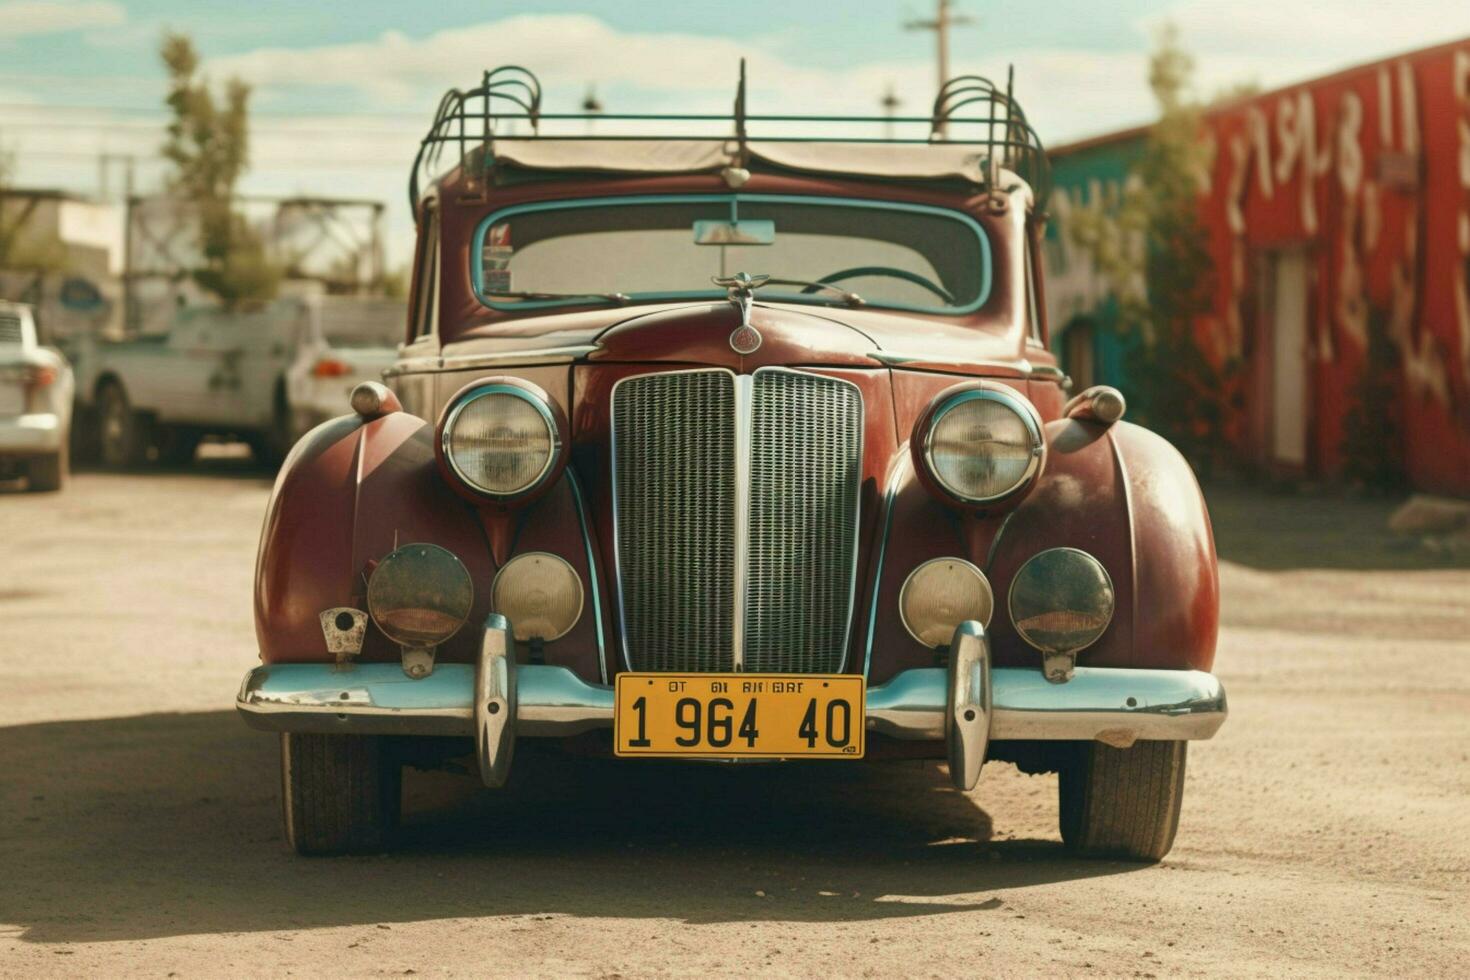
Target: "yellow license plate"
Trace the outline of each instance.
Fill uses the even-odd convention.
[[[752,758],[861,758],[864,752],[865,682],[861,675],[621,673],[617,676],[615,704],[615,752],[616,756]]]

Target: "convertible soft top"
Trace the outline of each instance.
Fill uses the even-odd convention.
[[[778,168],[828,174],[907,180],[961,180],[980,185],[992,183],[986,146],[955,143],[900,144],[889,143],[810,142],[806,143],[752,141],[743,146],[734,140],[649,140],[606,142],[581,139],[532,139],[500,138],[493,142],[494,163],[536,171],[671,174],[717,172],[727,167],[764,163]]]

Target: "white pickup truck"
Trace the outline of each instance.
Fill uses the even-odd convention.
[[[31,491],[53,491],[61,489],[69,469],[69,435],[73,403],[73,371],[63,356],[41,343],[30,307],[0,300],[0,478],[25,475]]]
[[[117,342],[88,338],[76,350],[79,402],[88,417],[92,447],[111,468],[136,465],[152,459],[187,462],[204,436],[239,438],[249,443],[259,459],[278,461],[302,434],[325,419],[342,413],[349,391],[362,380],[380,380],[383,369],[392,363],[405,329],[405,306],[400,300],[315,296],[278,300],[257,311],[241,313],[209,308],[182,310],[167,334]]]

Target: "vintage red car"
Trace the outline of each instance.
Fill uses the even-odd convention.
[[[383,384],[359,385],[348,414],[317,427],[294,447],[276,483],[259,546],[255,606],[261,662],[244,680],[237,705],[248,724],[282,734],[283,803],[290,842],[304,854],[381,848],[399,813],[400,768],[473,755],[486,785],[504,785],[518,739],[556,739],[587,753],[712,759],[945,759],[955,786],[972,789],[986,758],[1059,775],[1061,838],[1076,851],[1157,861],[1170,849],[1179,819],[1187,740],[1210,738],[1226,718],[1225,694],[1211,671],[1218,624],[1218,570],[1206,507],[1188,464],[1162,439],[1123,420],[1123,396],[1104,387],[1074,395],[1049,349],[1038,259],[1047,171],[1040,145],[1008,91],[972,77],[945,85],[917,136],[877,136],[891,120],[752,115],[741,91],[730,116],[572,118],[542,114],[535,77],[511,67],[443,100],[411,183],[419,236],[406,344]]]

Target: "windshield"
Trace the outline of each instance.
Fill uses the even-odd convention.
[[[914,205],[766,195],[601,199],[509,208],[488,217],[477,230],[474,282],[483,303],[498,309],[662,299],[724,296],[710,278],[744,272],[803,282],[799,285],[772,283],[761,290],[762,299],[845,306],[855,293],[863,304],[924,311],[959,313],[977,309],[988,296],[991,274],[988,241],[978,223],[958,212]]]

